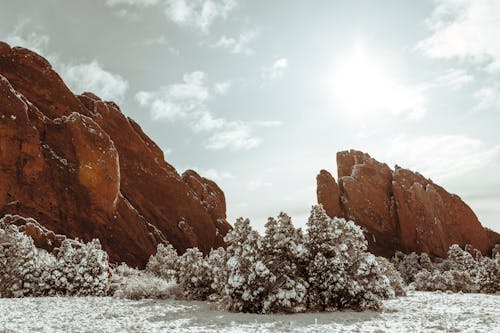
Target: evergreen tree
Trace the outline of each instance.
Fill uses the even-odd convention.
[[[3,297],[22,297],[32,294],[36,286],[36,279],[39,269],[36,261],[38,252],[31,238],[23,233],[19,232],[17,226],[3,223],[0,219],[0,295]]]
[[[169,243],[165,245],[160,242],[157,247],[157,251],[155,255],[150,256],[149,260],[146,267],[147,271],[157,276],[167,280],[172,280],[177,281],[178,261],[179,257],[176,251],[173,246]]]
[[[301,233],[295,229],[289,216],[283,212],[278,215],[278,221],[272,218],[269,218],[263,240],[263,246],[265,257],[264,263],[276,278],[273,284],[269,286],[269,293],[265,301],[265,312],[292,312],[305,307],[306,296],[307,292],[307,283],[301,274],[302,270],[301,267],[307,255],[301,237]]]
[[[226,235],[225,240],[228,245],[227,250],[227,261],[226,265],[228,274],[228,280],[225,290],[225,294],[228,298],[228,309],[234,311],[241,312],[264,313],[267,309],[263,304],[269,293],[269,286],[275,282],[276,278],[270,271],[263,262],[262,247],[262,240],[259,234],[251,228],[249,219],[245,219],[239,218],[236,222],[233,229]]]
[[[387,259],[383,257],[375,257],[380,267],[382,274],[386,276],[389,280],[389,284],[394,292],[394,296],[406,296],[405,286],[404,282],[400,274],[391,262]]]
[[[227,259],[226,252],[224,248],[221,247],[217,249],[212,249],[207,258],[207,262],[210,272],[211,288],[214,293],[210,296],[213,298],[218,298],[222,297],[228,279],[226,265]]]
[[[67,295],[105,295],[108,287],[109,270],[107,253],[102,250],[98,239],[86,244],[69,239],[63,240],[59,248],[55,250],[56,255],[35,247],[32,238],[20,231],[17,226],[7,223],[4,218],[0,220],[0,296],[8,297]]]
[[[178,283],[183,289],[185,294],[189,299],[200,300],[205,300],[213,293],[211,270],[201,251],[197,248],[190,248],[179,258],[178,265]]]
[[[383,275],[374,256],[367,252],[367,244],[361,229],[351,221],[338,218],[330,219],[321,206],[314,206],[307,224],[308,230],[307,245],[310,255],[310,263],[307,271],[309,286],[309,306],[313,308],[325,309],[330,308],[355,308],[362,309],[379,307],[382,299],[389,297],[391,289],[387,277]]]

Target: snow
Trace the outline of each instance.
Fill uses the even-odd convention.
[[[500,332],[500,295],[472,294],[429,292],[410,292],[408,296],[384,301],[384,305],[381,312],[366,311],[362,312],[347,311],[323,313],[264,315],[233,313],[216,310],[209,302],[195,302],[164,300],[148,300],[134,301],[103,297],[82,297],[78,298],[64,297],[44,298],[0,299],[0,332],[45,332],[49,333],[66,332],[180,332],[184,333],[209,332],[386,332]]]

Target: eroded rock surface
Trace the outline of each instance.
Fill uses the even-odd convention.
[[[473,211],[456,195],[448,193],[445,189],[419,174],[399,167],[393,170],[362,152],[351,150],[337,153],[338,177],[338,189],[335,185],[335,179],[323,169],[317,177],[318,189],[318,203],[322,204],[329,215],[351,219],[364,228],[370,250],[378,255],[391,256],[397,251],[412,252],[426,252],[436,256],[445,257],[449,246],[453,244],[465,245],[469,244],[488,255],[496,243],[500,242],[500,235],[482,226]],[[335,208],[340,201],[340,208]]]
[[[90,93],[77,96],[72,93],[47,61],[35,53],[23,48],[13,48],[0,41],[0,215],[13,214],[34,218],[44,228],[51,232],[88,241],[98,237],[113,262],[124,261],[133,266],[144,266],[150,254],[154,253],[159,242],[169,241],[180,253],[189,247],[198,246],[204,253],[223,244],[223,237],[231,227],[226,221],[224,193],[215,183],[191,171],[182,176],[164,160],[163,152],[141,129],[133,120],[123,115],[116,103],[104,101]]]

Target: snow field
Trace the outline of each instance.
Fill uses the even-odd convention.
[[[500,295],[450,293],[434,292],[409,292],[408,296],[383,301],[383,307],[381,312],[369,311],[358,312],[352,311],[341,311],[326,313],[283,314],[265,315],[226,312],[214,309],[214,305],[207,302],[196,302],[165,300],[145,300],[135,301],[104,297],[71,297],[0,299],[0,332],[44,332],[49,333],[68,332],[179,332],[183,333],[214,332],[304,332],[308,333],[339,332],[483,332],[496,333],[500,332]]]

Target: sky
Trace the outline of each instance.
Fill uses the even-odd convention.
[[[500,0],[345,1],[229,0],[32,0],[0,0],[0,40],[35,50],[49,60],[75,94],[92,91],[104,99],[116,101],[124,113],[137,121],[143,129],[164,151],[166,160],[181,172],[190,168],[217,182],[226,194],[228,219],[232,224],[238,216],[248,217],[258,230],[262,230],[268,216],[275,216],[281,211],[287,212],[298,226],[304,225],[311,207],[316,201],[316,176],[322,168],[336,174],[336,152],[348,149],[363,150],[380,161],[416,170],[459,196],[471,206],[485,226],[500,232],[500,18]]]

